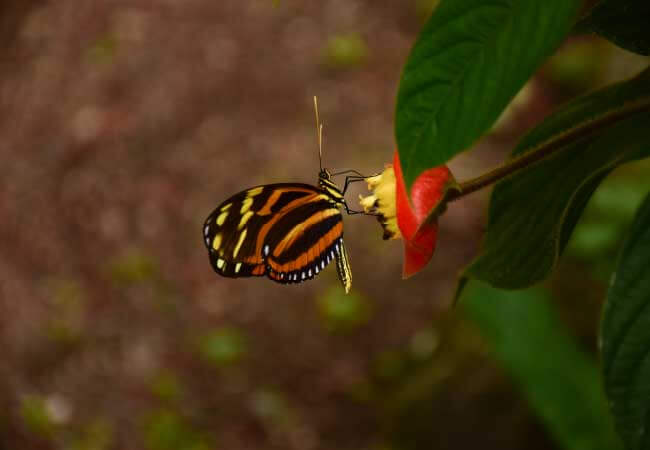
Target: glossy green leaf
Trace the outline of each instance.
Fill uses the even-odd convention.
[[[593,31],[621,47],[630,51],[645,55],[650,55],[650,2],[646,0],[603,0],[593,8],[589,12],[576,26],[576,31]]]
[[[408,187],[422,171],[442,164],[458,153],[468,148],[491,127],[506,106],[546,57],[550,55],[568,33],[580,2],[575,0],[443,0],[421,31],[405,66],[399,88],[396,112],[396,135],[404,177]]]
[[[575,341],[552,311],[547,296],[540,290],[514,291],[501,291],[474,281],[469,284],[461,303],[463,309],[471,320],[477,325],[495,356],[512,376],[536,413],[562,448],[574,450],[617,450],[620,446],[608,410],[596,364],[578,348]]]
[[[650,271],[650,194],[641,206],[630,231],[609,290],[602,323],[601,338],[602,356],[605,385],[618,430],[629,450],[639,450],[650,449]]]
[[[466,270],[464,276],[484,280],[497,287],[508,288],[523,288],[546,278],[556,264],[590,196],[605,176],[619,164],[650,156],[650,71],[646,71],[635,79],[614,85],[590,95],[575,100],[551,116],[524,138],[512,155],[516,157],[555,142],[558,150],[542,161],[498,183],[492,195],[489,209],[487,233],[481,253]]]

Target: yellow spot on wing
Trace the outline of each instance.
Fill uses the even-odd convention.
[[[218,216],[216,220],[216,224],[219,226],[223,225],[229,213],[226,211],[224,212],[223,212]]]
[[[253,199],[251,198],[246,198],[243,202],[240,211],[240,213],[243,214],[248,211],[251,206],[253,202]]]
[[[228,211],[229,209],[232,205],[232,203],[229,203],[221,207],[220,211],[225,212],[223,211]]]
[[[236,263],[235,268],[235,273],[238,273],[241,268],[242,264],[243,263]]]
[[[220,246],[222,241],[222,237],[221,234],[216,234],[213,240],[212,247],[216,250],[218,250]]]
[[[236,257],[245,239],[247,232],[247,231],[245,228],[240,235],[237,243],[234,250],[233,257]]]
[[[263,186],[259,186],[259,187],[254,188],[247,191],[247,197],[253,197],[259,194],[263,191],[264,187]]]
[[[251,211],[247,211],[242,217],[238,226],[238,229],[242,229],[250,218],[251,218],[254,213]]]
[[[224,267],[225,261],[223,259],[219,258],[217,261],[217,266],[220,270],[221,269]]]

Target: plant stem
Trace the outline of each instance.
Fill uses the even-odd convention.
[[[569,145],[587,137],[597,131],[637,113],[650,110],[650,99],[645,98],[632,102],[626,103],[620,108],[609,111],[600,116],[595,117],[561,133],[555,135],[522,154],[513,158],[502,165],[482,175],[458,184],[457,189],[451,189],[446,196],[447,202],[456,200],[504,179],[520,171],[528,168],[550,157],[556,153],[564,149]]]

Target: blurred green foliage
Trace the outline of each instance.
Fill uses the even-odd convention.
[[[268,424],[275,426],[285,426],[290,423],[292,414],[290,409],[284,396],[278,392],[268,389],[260,389],[252,394],[251,399],[251,407],[256,416]]]
[[[95,419],[83,428],[80,434],[74,437],[71,442],[66,448],[68,450],[105,450],[111,448],[113,431],[111,426],[107,421],[100,419]]]
[[[47,281],[48,289],[52,294],[50,302],[53,310],[47,328],[47,332],[50,339],[64,345],[69,345],[77,343],[82,338],[83,332],[83,327],[85,299],[84,293],[80,284],[73,280],[57,279]]]
[[[650,390],[650,362],[648,358],[650,346],[650,310],[648,306],[650,299],[650,192],[639,208],[617,261],[616,272],[612,275],[603,314],[600,340],[603,374],[612,412],[616,421],[618,430],[628,450],[647,450],[650,446],[650,437],[647,432],[650,422],[648,401]]]
[[[432,328],[417,331],[411,338],[409,344],[409,352],[412,357],[417,360],[426,360],[430,358],[438,347],[439,345],[439,337],[436,331]]]
[[[595,192],[586,207],[580,221],[576,227],[567,248],[567,256],[581,261],[589,267],[596,279],[607,280],[614,269],[617,251],[621,244],[626,231],[634,216],[636,210],[641,203],[645,194],[650,190],[650,180],[645,174],[650,167],[650,163],[646,161],[640,161],[620,168],[606,179]]]
[[[377,378],[385,380],[397,379],[405,374],[407,365],[407,358],[405,353],[397,350],[384,350],[378,354],[375,358],[373,366],[373,373]]]
[[[109,263],[109,271],[112,279],[116,284],[125,286],[128,285],[142,283],[157,279],[159,273],[158,266],[155,260],[141,250],[137,249],[129,249]]]
[[[548,60],[544,67],[543,73],[558,87],[562,89],[566,95],[577,95],[593,89],[606,63],[605,50],[606,44],[592,39],[575,39],[567,42]]]
[[[149,450],[208,450],[214,448],[210,444],[208,438],[201,433],[193,429],[177,412],[167,409],[160,409],[150,415],[146,421],[145,428],[146,445]]]
[[[175,374],[169,371],[165,371],[158,374],[152,381],[150,387],[152,393],[158,398],[164,401],[171,402],[178,400],[182,394],[182,386],[181,382]]]
[[[556,317],[550,306],[548,295],[540,289],[521,291],[506,291],[495,289],[486,284],[472,281],[460,301],[464,312],[478,326],[494,355],[507,369],[520,387],[529,403],[545,424],[556,441],[565,449],[578,450],[613,450],[621,447],[608,411],[601,380],[595,361],[584,354],[566,328]]]
[[[416,13],[420,19],[424,22],[433,12],[438,5],[441,0],[415,0],[415,9]]]
[[[87,55],[88,60],[96,64],[108,64],[113,60],[117,51],[118,44],[114,36],[108,34],[95,41],[89,49]]]
[[[32,433],[40,437],[47,438],[51,437],[55,429],[55,425],[52,421],[46,408],[45,401],[42,397],[35,395],[29,395],[23,398],[21,406],[21,414],[27,429]]]
[[[247,351],[247,341],[243,333],[235,327],[222,327],[211,331],[202,336],[199,341],[199,350],[202,357],[213,366],[220,367],[231,365],[240,361],[245,355]]]
[[[363,38],[358,33],[349,33],[347,34],[339,34],[331,37],[328,41],[324,51],[324,61],[326,66],[333,69],[348,69],[357,67],[365,63],[368,57],[368,48]]]
[[[353,292],[346,294],[338,285],[327,290],[318,300],[318,306],[320,315],[327,329],[333,332],[346,332],[351,331],[363,325],[370,319],[372,312],[371,306],[367,299],[357,292]]]

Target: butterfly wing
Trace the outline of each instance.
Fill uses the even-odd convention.
[[[209,251],[211,264],[216,272],[227,277],[267,276],[276,282],[285,283],[299,282],[312,278],[334,259],[342,244],[342,216],[335,202],[322,191],[311,185],[292,183],[259,186],[240,192],[219,205],[207,218],[203,230],[204,241]]]
[[[342,215],[337,205],[324,194],[320,193],[310,201],[296,208],[286,212],[269,231],[264,242],[263,252],[269,271],[268,276],[275,281],[283,283],[295,283],[314,278],[321,271],[334,259],[342,241],[343,229]]]

